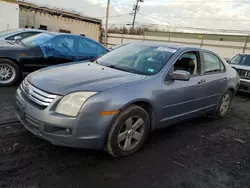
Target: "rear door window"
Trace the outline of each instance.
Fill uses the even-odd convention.
[[[203,52],[203,56],[204,60],[203,65],[204,63],[204,69],[203,67],[204,74],[215,73],[219,72],[223,72],[225,69],[224,65],[223,64],[219,58],[215,55],[211,53],[205,52]]]
[[[79,37],[75,40],[77,40],[76,44],[74,48],[74,51],[80,56],[86,56],[97,57],[106,52],[106,49],[98,43],[94,41],[90,40],[86,38],[80,37]]]

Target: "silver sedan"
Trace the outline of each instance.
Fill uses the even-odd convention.
[[[165,127],[178,122],[209,113],[219,118],[223,117],[228,113],[231,102],[239,84],[239,78],[235,70],[216,54],[210,51],[198,48],[188,47],[158,43],[142,42],[129,44],[110,52],[93,62],[78,62],[50,67],[32,73],[24,80],[16,92],[15,109],[20,120],[27,129],[35,135],[56,145],[83,148],[104,149],[112,155],[118,157],[129,155],[139,150],[145,142],[150,132],[158,128]]]

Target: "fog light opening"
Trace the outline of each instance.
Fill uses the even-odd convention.
[[[71,132],[71,129],[67,128],[66,131],[66,133],[71,134],[72,130]]]

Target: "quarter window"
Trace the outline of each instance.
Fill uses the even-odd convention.
[[[221,72],[225,70],[225,67],[224,66],[218,57],[212,54],[205,52],[203,52],[204,62],[204,71],[205,75],[207,73],[212,73]]]

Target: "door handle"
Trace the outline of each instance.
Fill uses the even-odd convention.
[[[222,82],[227,82],[228,80],[228,78],[226,77],[222,79]]]
[[[206,81],[207,80],[203,79],[199,81],[198,84],[199,85],[201,85],[205,83]]]

